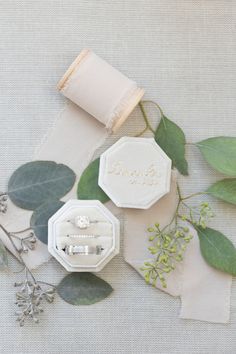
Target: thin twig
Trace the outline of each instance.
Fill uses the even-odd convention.
[[[144,100],[141,102],[146,103],[150,103],[156,106],[160,112],[161,116],[165,116],[164,115],[163,111],[158,103],[154,101],[150,100]]]
[[[148,126],[146,126],[145,129],[144,129],[139,133],[135,135],[135,137],[139,137],[143,135],[148,129]]]
[[[146,113],[142,102],[143,101],[139,102],[139,106],[143,116],[144,120],[146,124],[146,126],[154,135],[155,133],[155,132],[153,128],[152,128],[150,124]]]
[[[54,285],[44,281],[37,280],[37,283],[44,284],[52,287],[56,289],[58,287]]]
[[[12,237],[11,233],[6,230],[4,226],[0,224],[0,228],[1,228],[8,238],[18,257],[18,262],[24,266],[26,271],[30,274],[34,282],[36,283],[36,280],[32,273],[25,263],[23,258],[21,254],[15,244],[13,240],[12,241]]]
[[[194,193],[188,196],[184,197],[181,198],[182,201],[185,200],[195,197],[201,195],[207,195],[210,193],[208,192],[196,192],[198,193]]]
[[[23,230],[19,231],[9,232],[12,234],[18,234],[26,232],[26,231],[30,231],[32,229],[30,227]]]

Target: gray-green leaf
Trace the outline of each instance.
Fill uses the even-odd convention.
[[[35,234],[39,240],[46,244],[48,243],[48,221],[51,216],[65,204],[61,201],[55,200],[53,200],[43,204],[38,208],[34,211],[31,217],[30,224],[31,228],[33,229]]]
[[[203,156],[206,160],[213,168],[222,173],[228,176],[236,177],[236,138],[232,137],[215,137],[211,138],[198,142],[196,145],[200,150]]]
[[[34,210],[42,204],[51,199],[59,199],[69,192],[75,183],[75,173],[67,166],[50,161],[32,161],[34,162],[27,163],[18,168],[12,175],[8,184],[8,195],[14,204],[24,209]]]
[[[185,145],[186,143],[185,136],[181,128],[173,122],[163,115],[161,121],[157,129],[155,135],[155,139],[157,143],[165,152],[169,156],[172,161],[173,167],[176,167],[182,175],[188,175],[188,166],[187,162],[185,158]]]
[[[200,247],[202,255],[208,264],[213,267],[217,269],[235,276],[236,274],[236,250],[232,242],[220,232],[216,230],[209,228],[196,227],[200,242]]]
[[[236,178],[231,178],[233,179],[224,179],[215,183],[207,189],[207,192],[213,196],[224,201],[232,204],[236,204]]]
[[[57,291],[60,297],[65,301],[73,305],[90,305],[100,301],[107,297],[113,290],[111,286],[106,282],[100,278],[91,273],[72,273],[63,278],[63,279],[57,287]]]
[[[98,184],[99,168],[100,159],[98,157],[97,159],[90,163],[86,169],[84,171],[79,181],[77,189],[77,195],[78,199],[87,200],[92,199],[101,201],[103,203],[107,202],[110,199],[105,193],[99,186]]]
[[[0,271],[1,271],[5,270],[8,266],[8,261],[7,252],[5,247],[2,241],[0,239]]]

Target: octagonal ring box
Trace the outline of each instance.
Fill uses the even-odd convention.
[[[74,272],[99,272],[115,255],[119,253],[120,235],[120,224],[118,219],[100,202],[96,200],[71,200],[66,203],[49,219],[48,226],[48,250],[64,267],[67,271]],[[88,254],[77,252],[66,252],[72,249],[87,251]]]
[[[157,144],[153,138],[122,137],[113,145],[101,155],[99,173],[99,185],[115,204],[119,207],[129,208],[148,209],[162,197],[169,192],[171,179],[171,161],[165,153]]]

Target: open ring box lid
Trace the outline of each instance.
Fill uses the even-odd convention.
[[[163,196],[168,193],[170,189],[171,173],[171,161],[165,153],[157,144],[153,138],[122,137],[113,145],[101,155],[99,173],[99,185],[104,191],[118,207],[145,209],[149,208]]]
[[[48,225],[48,250],[57,261],[62,264],[67,271],[74,272],[99,272],[115,255],[119,253],[120,237],[120,224],[118,219],[100,202],[96,200],[71,200],[64,204],[49,220]],[[96,247],[98,244],[102,246],[103,250],[101,254],[77,255],[79,254],[69,255],[64,251],[65,247],[70,245]],[[87,216],[91,222],[90,226],[86,229],[80,229],[72,222],[77,216]],[[96,235],[96,238],[85,237],[79,238],[78,235]]]

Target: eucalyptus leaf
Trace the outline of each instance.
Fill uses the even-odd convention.
[[[188,175],[188,166],[187,162],[185,158],[185,146],[186,142],[184,133],[180,127],[163,115],[161,121],[155,133],[155,140],[160,147],[162,148],[172,161],[172,165],[177,168],[179,172],[183,175]]]
[[[77,195],[78,199],[87,200],[92,200],[92,199],[101,201],[103,203],[107,202],[110,199],[105,193],[99,186],[98,184],[99,168],[100,159],[98,157],[97,159],[90,163],[86,169],[84,171],[79,181],[77,189]]]
[[[100,301],[107,297],[113,290],[111,286],[106,282],[100,278],[91,273],[71,273],[63,278],[57,288],[57,291],[60,297],[65,301],[73,305],[90,305]]]
[[[51,216],[65,204],[61,201],[57,200],[53,200],[43,204],[38,208],[34,211],[31,217],[30,224],[31,228],[33,229],[35,234],[39,240],[46,244],[48,243],[48,221]]]
[[[8,194],[12,202],[16,205],[24,209],[34,210],[42,204],[51,199],[59,199],[69,192],[75,183],[75,173],[67,166],[50,161],[32,161],[34,162],[27,163],[18,168],[12,175],[8,184]]]
[[[0,271],[2,271],[6,269],[7,267],[8,269],[8,261],[7,252],[5,247],[2,241],[0,239]]]
[[[198,142],[196,145],[200,150],[203,156],[206,160],[213,168],[222,173],[228,176],[236,177],[236,137],[215,137],[211,138]]]
[[[217,269],[235,276],[236,274],[236,249],[231,241],[219,231],[209,228],[204,228],[197,226],[196,227],[200,242],[200,247],[202,255],[206,262],[211,266]]]
[[[211,195],[226,202],[236,205],[236,178],[230,178],[228,179],[224,179],[215,183],[207,189],[207,192]]]

